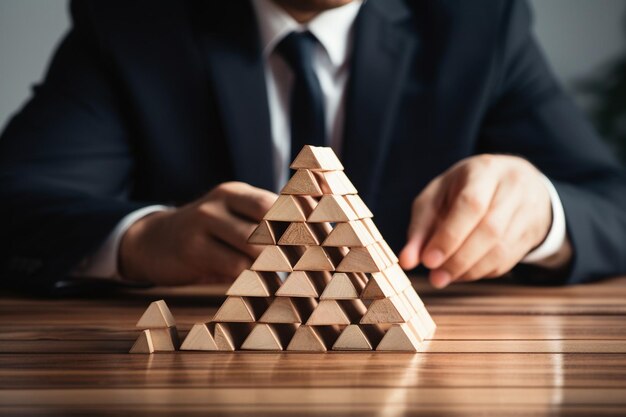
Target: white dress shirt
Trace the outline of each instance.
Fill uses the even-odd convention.
[[[274,170],[276,180],[275,191],[279,191],[289,178],[289,167],[291,150],[289,100],[294,77],[289,66],[275,50],[278,43],[292,31],[310,31],[318,40],[313,61],[314,70],[319,80],[324,99],[327,135],[331,147],[339,154],[341,146],[344,116],[346,84],[349,76],[354,22],[363,1],[355,0],[343,6],[324,11],[305,24],[300,24],[271,0],[252,0],[259,26],[271,123]],[[117,279],[121,279],[117,264],[120,241],[126,231],[134,222],[151,213],[169,209],[163,206],[149,206],[131,213],[122,219],[103,244],[92,256],[84,260],[75,271],[75,275]],[[551,182],[545,177],[545,184],[549,192],[552,204],[553,219],[551,229],[543,243],[524,258],[522,262],[541,265],[543,261],[557,253],[566,241],[565,219],[561,202],[557,193]]]

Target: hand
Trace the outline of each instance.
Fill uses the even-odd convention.
[[[123,236],[119,253],[120,270],[125,280],[146,281],[159,285],[178,285],[235,278],[244,269],[249,267],[262,248],[247,243],[247,239],[276,199],[276,194],[239,182],[228,182],[219,185],[199,200],[174,210],[154,213],[143,218],[132,225]]]
[[[406,269],[412,269],[421,262],[430,270],[430,280],[433,286],[441,288],[453,282],[468,281],[501,276],[514,267],[523,257],[544,240],[551,226],[552,218],[551,200],[540,173],[532,164],[521,158],[512,156],[484,154],[462,160],[430,183],[414,201],[407,243],[400,255],[400,265]]]

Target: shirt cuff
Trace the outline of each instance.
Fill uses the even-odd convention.
[[[118,253],[121,240],[127,230],[136,222],[142,218],[152,213],[156,212],[169,210],[169,207],[161,205],[151,205],[137,210],[130,213],[120,220],[116,226],[96,252],[86,258],[72,271],[71,275],[81,277],[104,278],[116,280],[122,279],[118,267]]]
[[[562,204],[556,189],[550,180],[546,177],[542,176],[550,197],[552,210],[552,223],[548,234],[542,243],[528,254],[519,262],[541,266],[544,261],[558,253],[566,242],[567,237],[565,216]]]

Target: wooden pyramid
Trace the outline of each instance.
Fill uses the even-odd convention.
[[[305,146],[290,166],[297,171],[282,190],[279,198],[250,237],[249,243],[265,245],[265,249],[250,268],[242,273],[226,293],[228,297],[211,322],[197,324],[183,344],[186,350],[223,350],[354,351],[372,350],[385,351],[417,351],[424,340],[432,335],[436,326],[389,247],[372,220],[373,216],[343,171],[343,166],[331,148]],[[289,272],[289,278],[282,283],[275,272]]]

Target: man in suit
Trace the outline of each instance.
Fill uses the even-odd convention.
[[[179,284],[234,277],[260,252],[245,241],[288,178],[288,163],[303,144],[332,146],[341,157],[347,173],[375,215],[375,221],[408,270],[420,264],[430,269],[430,281],[438,288],[454,282],[511,274],[541,283],[575,283],[626,272],[626,179],[623,171],[555,81],[531,34],[528,4],[517,0],[463,1],[447,0],[299,0],[102,2],[72,1],[73,27],[56,52],[47,75],[28,104],[12,119],[0,141],[1,275],[4,283],[35,289],[91,277],[116,282]]]

